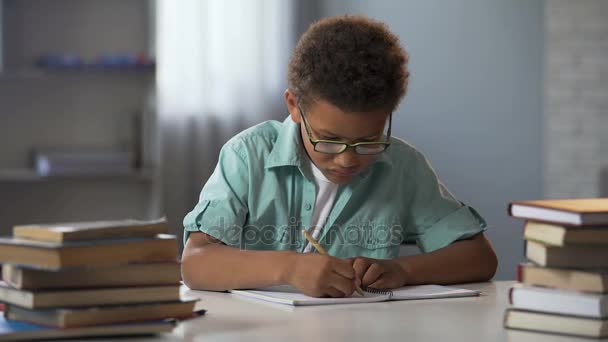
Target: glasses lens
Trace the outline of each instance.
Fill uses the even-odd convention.
[[[382,152],[386,149],[387,145],[383,144],[368,144],[364,145],[360,145],[355,148],[356,153],[364,155],[377,154]]]
[[[335,143],[337,144],[331,143],[320,142],[315,145],[315,151],[324,153],[335,154],[343,152],[346,148],[347,146],[343,144]]]

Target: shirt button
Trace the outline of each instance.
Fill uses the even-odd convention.
[[[311,210],[312,207],[311,204],[306,204],[305,206],[305,210]]]

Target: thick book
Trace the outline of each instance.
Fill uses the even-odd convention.
[[[7,263],[25,265],[54,270],[70,267],[83,266],[96,266],[132,263],[176,261],[178,251],[178,244],[174,235],[160,234],[151,238],[138,238],[55,243],[12,238],[0,238],[0,263]]]
[[[531,221],[526,221],[524,231],[524,239],[535,241],[548,245],[559,246],[582,245],[595,245],[608,247],[608,226],[595,228],[585,227],[570,227]]]
[[[168,301],[176,301],[180,299],[179,284],[167,286],[127,287],[87,289],[32,291],[14,289],[4,283],[0,283],[0,301],[9,304],[13,304],[22,307],[31,309],[46,308],[60,308],[102,305],[110,305],[144,303]]]
[[[589,269],[608,268],[608,248],[595,246],[572,246],[562,247],[546,245],[532,241],[527,241],[526,248],[526,256],[528,260],[533,262],[538,265],[549,267],[562,268],[572,268]]]
[[[608,225],[608,198],[587,198],[585,199],[563,199],[547,200],[519,201],[511,202],[508,208],[509,214],[514,217],[537,221],[578,226],[601,225]]]
[[[125,264],[94,267],[75,267],[62,269],[54,271],[8,264],[2,265],[2,279],[11,286],[18,289],[57,289],[80,288],[124,287],[133,286],[153,286],[179,284],[181,279],[180,266],[179,262]]]
[[[301,293],[292,288],[276,288],[282,291],[255,290],[231,290],[230,292],[237,295],[253,298],[269,302],[298,306],[319,305],[364,303],[381,302],[395,300],[409,300],[479,296],[481,292],[472,290],[436,285],[420,285],[418,286],[408,286],[393,290],[364,288],[364,296],[360,296],[356,294],[350,297],[342,298],[323,298],[311,297]]]
[[[518,265],[517,280],[523,284],[549,287],[600,293],[608,293],[608,269],[601,270],[597,269],[586,270],[570,269],[550,268],[538,266],[530,263],[527,263]]]
[[[590,318],[552,314],[514,309],[507,309],[504,318],[504,326],[510,329],[514,329],[558,334],[594,338],[608,337],[608,320],[602,319]]]
[[[58,339],[75,338],[112,336],[128,336],[151,335],[170,332],[175,328],[176,322],[172,320],[151,321],[123,324],[103,325],[84,327],[60,329],[53,328],[17,321],[6,320],[3,315],[0,315],[0,341],[28,341],[44,339]]]
[[[6,319],[22,321],[51,327],[62,328],[67,328],[107,324],[113,324],[151,320],[159,320],[169,318],[175,318],[177,319],[189,317],[192,315],[196,300],[191,300],[187,301],[177,301],[111,306],[86,307],[72,308],[38,309],[34,310],[20,307],[10,304],[5,307],[4,314]]]
[[[159,234],[164,234],[169,233],[169,226],[165,218],[155,220],[143,221],[128,219],[124,220],[106,221],[95,221],[63,223],[21,225],[13,227],[13,237],[33,240],[55,242],[59,243],[69,241],[94,240],[145,237],[153,237]]]
[[[569,290],[532,286],[526,286],[518,284],[510,288],[509,295],[509,300],[513,307],[517,309],[567,315],[605,319],[608,318],[608,295],[604,294],[588,293],[580,291]]]

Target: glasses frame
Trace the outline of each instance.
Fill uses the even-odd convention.
[[[356,154],[361,155],[376,155],[385,152],[390,145],[391,130],[392,122],[392,111],[389,115],[389,124],[387,132],[387,141],[365,142],[360,142],[352,144],[341,142],[329,140],[317,139],[313,138],[310,127],[306,119],[304,112],[298,103],[297,106],[302,118],[309,140],[313,147],[316,152],[328,154],[339,154],[345,152],[349,148],[353,148]],[[384,149],[376,153],[360,153],[356,150],[358,146],[364,146],[366,145],[383,145]],[[343,147],[337,152],[333,152],[319,151],[317,148],[317,144],[324,143],[336,145],[340,145]]]

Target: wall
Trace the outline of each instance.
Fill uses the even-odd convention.
[[[570,1],[564,0],[547,1],[546,12],[546,47],[545,108],[545,124],[544,128],[546,152],[545,167],[546,172],[545,182],[546,196],[550,198],[569,197],[585,197],[608,196],[608,188],[602,193],[600,189],[600,169],[608,163],[608,2],[601,0]],[[608,169],[605,176],[608,181]]]
[[[3,17],[2,10],[3,0],[0,0],[0,73],[3,69],[4,62],[3,59],[4,52],[3,49]]]
[[[433,0],[401,1],[397,0],[367,1],[327,0],[319,2],[319,17],[349,13],[366,15],[385,21],[399,37],[410,54],[411,84],[405,101],[394,116],[393,128],[395,135],[405,138],[425,153],[446,185],[462,201],[478,209],[490,224],[487,232],[498,254],[500,262],[496,279],[514,279],[517,263],[523,260],[522,223],[508,217],[506,211],[508,201],[542,197],[542,105],[543,1],[517,0],[459,0],[455,1]]]

